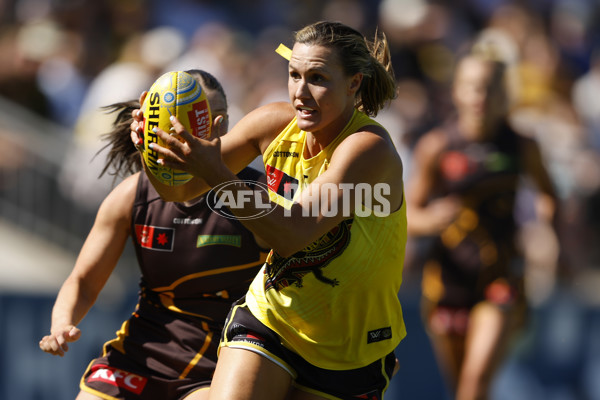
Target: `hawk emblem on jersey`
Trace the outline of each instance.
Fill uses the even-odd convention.
[[[338,285],[339,281],[335,278],[330,278],[324,275],[323,270],[331,261],[341,254],[344,249],[348,246],[351,237],[350,232],[353,219],[349,219],[342,222],[318,240],[292,256],[287,258],[282,257],[272,251],[269,256],[270,262],[267,263],[265,271],[267,278],[265,289],[271,289],[280,290],[293,284],[297,287],[303,287],[303,277],[309,273],[313,273],[316,279],[333,287]]]

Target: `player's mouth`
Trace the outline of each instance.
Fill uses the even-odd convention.
[[[305,106],[297,106],[296,109],[300,117],[304,118],[308,118],[316,114],[316,110],[312,108]]]

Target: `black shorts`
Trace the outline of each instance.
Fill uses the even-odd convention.
[[[233,307],[227,319],[221,340],[221,346],[225,347],[245,349],[257,353],[282,367],[291,375],[294,381],[293,385],[298,389],[319,395],[328,399],[354,400],[358,399],[381,400],[392,376],[396,359],[393,352],[369,365],[360,368],[348,370],[332,370],[320,368],[311,364],[282,344],[277,334],[255,318],[245,304],[245,299],[241,299]]]
[[[216,364],[218,342],[221,332],[220,327],[211,327],[199,319],[176,313],[142,299],[138,309],[117,333],[117,338],[105,343],[103,355],[90,363],[81,380],[80,389],[108,400],[148,400],[181,399],[197,390],[208,390]]]
[[[470,313],[474,306],[479,303],[484,302],[494,305],[504,312],[513,314],[519,320],[525,319],[527,312],[527,305],[524,288],[524,282],[523,277],[507,274],[507,277],[486,274],[487,270],[479,275],[474,274],[474,279],[463,279],[465,274],[452,273],[457,270],[447,264],[441,265],[436,262],[428,262],[423,269],[423,298],[421,304],[421,315],[428,333],[443,335],[465,336],[468,330]]]

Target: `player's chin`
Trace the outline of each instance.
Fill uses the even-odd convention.
[[[304,131],[315,131],[319,128],[320,119],[317,113],[309,115],[299,115],[297,118],[297,123],[299,128]]]

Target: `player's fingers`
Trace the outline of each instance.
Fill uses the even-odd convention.
[[[61,335],[57,335],[56,340],[60,348],[56,350],[58,350],[62,352],[68,351],[68,346],[67,342],[69,341],[69,331],[64,331]]]
[[[67,342],[64,342],[60,347],[60,349],[63,355],[65,355],[63,354],[69,350],[69,346]]]
[[[143,150],[143,146],[144,142],[143,137],[143,128],[140,124],[135,121],[131,123],[130,128],[130,133],[131,139],[135,147],[139,150]]]
[[[224,125],[224,118],[221,114],[214,119],[214,121],[211,130],[212,134],[210,135],[213,137],[217,136],[219,137],[227,133],[227,127],[225,123]]]
[[[48,344],[49,336],[45,336],[39,341],[39,345],[40,349],[47,352],[50,348]]]
[[[221,137],[219,136],[215,136],[217,137],[213,137],[209,140],[211,144],[220,150],[221,144]]]
[[[138,122],[138,123],[143,121],[143,116],[144,118],[143,111],[140,109],[137,108],[132,110],[131,115],[134,121],[134,122]]]
[[[56,342],[57,341],[52,341],[51,344],[51,354],[57,355],[62,357],[63,355],[64,357],[64,352],[63,347]]]
[[[176,116],[172,115],[170,118],[170,121],[175,133],[181,138],[185,141],[189,143],[192,140],[193,136],[188,132],[183,124],[178,120]]]
[[[149,143],[149,148],[156,151],[161,155],[166,154],[164,150],[171,150],[177,153],[181,151],[184,144],[179,140],[175,137],[159,128],[155,127],[153,131],[163,144],[159,145],[154,142]]]
[[[40,342],[40,348],[44,351],[50,354],[62,356],[64,355],[64,350],[58,342],[53,336],[45,336]]]
[[[68,332],[66,336],[65,337],[68,342],[73,342],[79,339],[81,335],[81,331],[77,327],[73,326]]]
[[[143,91],[140,95],[139,99],[139,103],[143,105],[145,99],[148,93],[148,91]]]
[[[176,168],[181,167],[182,157],[185,153],[184,146],[188,146],[186,144],[181,142],[174,137],[158,128],[154,129],[155,134],[159,137],[164,145],[162,146],[154,142],[148,143],[148,148],[158,154],[158,158],[157,163],[169,168]]]

